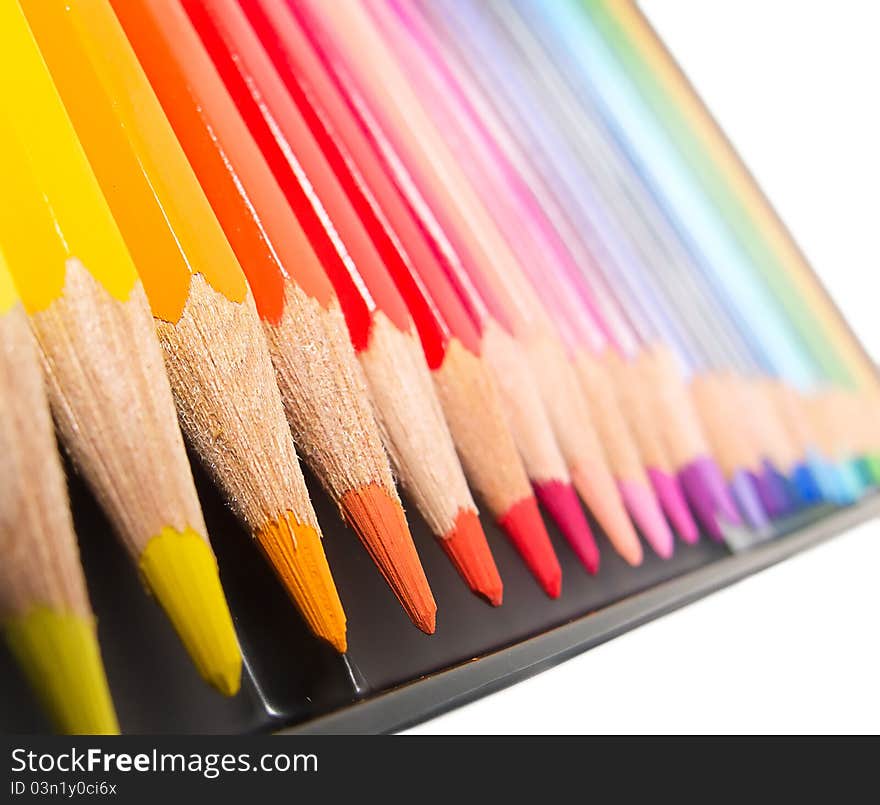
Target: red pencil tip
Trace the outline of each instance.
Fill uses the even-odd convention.
[[[473,592],[482,597],[494,606],[500,606],[503,598],[503,585],[477,514],[472,510],[461,509],[458,514],[453,529],[441,539],[440,543],[462,577]]]
[[[538,499],[550,515],[582,563],[590,574],[594,575],[598,572],[600,561],[599,552],[575,490],[571,484],[558,481],[552,481],[532,484]]]
[[[558,598],[561,592],[562,575],[559,563],[539,511],[536,499],[531,496],[519,501],[508,509],[506,513],[498,518],[498,523],[508,536],[518,552],[547,595],[552,598]]]

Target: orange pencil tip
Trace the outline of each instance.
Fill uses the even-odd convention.
[[[260,544],[288,593],[294,601],[313,633],[328,642],[340,653],[347,652],[346,619],[324,552],[320,536],[313,527],[299,523],[290,511],[260,529],[257,535]]]
[[[356,532],[370,555],[413,623],[423,632],[433,635],[436,624],[436,604],[411,536],[401,504],[380,485],[374,483],[359,487],[345,494],[340,500],[346,520]]]
[[[440,543],[462,577],[473,592],[487,600],[492,606],[500,606],[503,599],[503,585],[481,524],[475,511],[463,509],[457,515],[454,527],[440,539]]]

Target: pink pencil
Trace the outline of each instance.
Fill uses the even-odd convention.
[[[499,319],[506,318],[524,349],[539,386],[555,432],[576,487],[600,523],[617,551],[632,565],[642,562],[642,549],[608,465],[608,461],[594,429],[590,409],[549,316],[539,302],[507,242],[419,102],[362,6],[350,3],[343,8],[305,0],[312,19],[318,20],[336,55],[357,76],[360,89],[408,167],[457,250],[465,246],[479,267],[465,266],[469,278],[486,299],[491,293],[502,310],[493,312]]]
[[[406,72],[440,130],[457,135],[448,138],[461,165],[508,240],[517,245],[518,254],[529,256],[519,262],[543,303],[550,312],[592,408],[593,416],[627,507],[659,555],[669,557],[673,548],[672,536],[662,517],[658,501],[685,541],[694,542],[700,536],[642,394],[633,393],[632,376],[621,360],[622,350],[592,298],[574,258],[518,171],[513,167],[464,94],[420,19],[396,0],[386,4],[369,5],[378,26],[407,70]],[[638,348],[637,343],[624,332],[622,339],[632,356]],[[591,262],[595,257],[583,249],[577,258]]]

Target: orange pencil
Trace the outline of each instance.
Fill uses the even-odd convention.
[[[343,653],[346,649],[345,616],[324,554],[319,527],[302,476],[259,318],[243,273],[110,6],[103,0],[26,0],[22,4],[82,144],[137,267],[149,299],[183,428],[235,511],[256,538],[313,632]]]
[[[188,17],[178,4],[155,0],[127,0],[117,6],[117,15],[248,279],[266,332],[287,415],[298,446],[348,523],[353,527],[414,623],[429,634],[434,631],[436,606],[409,531],[337,297],[288,203],[222,83]]]

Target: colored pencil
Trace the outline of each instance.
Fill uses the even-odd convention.
[[[669,557],[674,545],[644,468],[637,444],[622,411],[604,355],[609,343],[589,310],[580,305],[569,275],[577,272],[574,262],[531,194],[490,137],[467,108],[459,90],[457,104],[452,104],[448,73],[445,82],[438,87],[430,80],[431,70],[439,67],[439,57],[435,55],[432,63],[424,63],[431,46],[422,38],[415,47],[381,3],[369,4],[378,25],[383,28],[416,89],[440,129],[459,135],[449,138],[458,159],[498,225],[510,242],[517,243],[519,252],[529,256],[520,262],[534,289],[552,315],[589,402],[596,429],[629,510],[659,555]],[[663,497],[690,540],[697,534],[677,484],[664,482],[655,466],[652,475],[658,482],[657,495]],[[411,34],[417,21],[408,18],[408,29]],[[396,3],[398,19],[406,12]]]
[[[350,336],[367,379],[380,428],[401,482],[469,587],[494,605],[501,604],[503,587],[432,384],[431,377],[410,315],[363,226],[243,12],[235,2],[203,2],[188,0],[183,4],[234,101],[267,160],[335,288],[346,317]]]
[[[52,423],[36,347],[2,252],[0,252],[0,458],[0,543],[4,560],[0,566],[0,620],[8,647],[58,731],[75,734],[116,734],[119,729],[100,653],[95,622],[78,553],[62,466],[57,452]]]
[[[659,202],[676,223],[679,233],[687,237],[692,253],[699,255],[699,269],[716,291],[727,300],[728,305],[741,323],[741,332],[750,338],[762,364],[774,373],[778,373],[802,388],[810,388],[817,380],[817,367],[778,310],[736,243],[725,229],[726,225],[706,203],[695,183],[686,173],[679,158],[644,108],[640,98],[621,76],[606,46],[588,23],[570,3],[554,5],[554,15],[560,15],[558,28],[571,34],[574,29],[594,45],[588,49],[579,49],[584,64],[629,142],[630,149],[641,153],[644,174],[651,182]]]
[[[404,203],[363,140],[357,164],[340,136],[327,124],[323,104],[329,87],[322,86],[322,106],[317,106],[317,90],[302,77],[298,63],[312,55],[312,65],[321,69],[285,3],[259,1],[242,5],[290,93],[361,220],[413,317],[440,401],[468,481],[506,532],[549,596],[558,597],[561,587],[561,572],[512,437],[506,426],[498,392],[479,353],[479,335],[451,288],[446,287],[444,300],[436,302],[415,270],[415,261],[435,264],[435,258],[419,233]],[[406,229],[401,237],[394,229],[367,180],[363,161],[373,158],[373,180],[379,180],[385,206]],[[413,258],[403,245],[403,238],[417,249]],[[348,127],[357,125],[348,119]]]
[[[488,306],[471,283],[462,280],[461,257],[449,241],[434,215],[341,64],[332,62],[304,22],[302,8],[288,7],[302,33],[310,48],[297,48],[294,56],[294,39],[288,39],[297,69],[306,74],[319,98],[330,125],[350,151],[374,194],[381,200],[382,212],[391,222],[403,250],[411,256],[413,265],[455,338],[468,344],[470,326],[476,328],[479,341],[478,352],[495,378],[508,425],[537,498],[556,523],[590,573],[598,570],[598,551],[582,511],[534,381],[517,344],[507,327],[492,316]],[[259,18],[251,11],[257,25]]]
[[[588,154],[591,173],[603,198],[619,222],[626,227],[634,245],[647,264],[654,296],[672,299],[689,338],[694,338],[701,348],[708,342],[718,342],[718,349],[727,351],[739,348],[738,333],[731,336],[721,326],[727,313],[708,298],[708,294],[688,277],[683,279],[683,268],[692,258],[642,185],[634,167],[627,162],[588,88],[575,80],[576,66],[567,59],[564,73],[542,60],[541,50],[557,59],[564,59],[566,49],[527,3],[514,3],[521,20],[511,14],[506,21],[515,31],[521,46],[528,47],[531,43],[530,62],[545,64],[540,74],[545,79],[560,116],[564,119],[567,140]],[[794,459],[781,427],[763,404],[763,394],[752,394],[752,421],[759,426],[753,437],[772,450],[775,461]],[[770,501],[771,514],[783,514],[790,502],[781,472],[774,470],[766,456],[761,456],[761,446],[754,444],[758,466],[754,473],[759,490],[768,493],[761,498]],[[576,98],[575,88],[582,90]],[[748,383],[742,390],[752,389]]]
[[[177,3],[137,0],[116,5],[118,16],[249,281],[263,324],[295,442],[346,520],[351,524],[414,623],[429,634],[434,631],[436,607],[411,537],[372,410],[336,295],[278,184],[247,129],[185,12]]]
[[[109,4],[103,0],[28,2],[22,3],[84,149],[145,285],[182,425],[191,443],[241,520],[253,534],[312,631],[343,653],[346,649],[345,616],[322,548],[320,531],[300,469],[255,305],[240,267]]]
[[[828,297],[790,233],[690,83],[633,2],[609,3],[602,0],[591,0],[583,5],[627,70],[658,119],[675,138],[683,155],[699,172],[698,177],[735,230],[773,286],[777,297],[789,310],[794,322],[835,379],[847,381],[854,376],[863,387],[878,388],[876,372]],[[830,344],[823,343],[823,336],[829,337]]]
[[[595,227],[583,210],[577,215],[578,201],[572,198],[555,198],[565,187],[565,175],[548,174],[549,165],[531,164],[542,152],[541,143],[530,139],[517,142],[531,130],[545,138],[550,132],[546,127],[537,132],[530,127],[536,115],[511,116],[511,107],[502,105],[477,54],[479,49],[463,45],[480,21],[476,19],[465,28],[451,28],[455,16],[439,10],[435,15],[430,4],[420,4],[420,9],[446,47],[446,52],[454,54],[470,80],[463,84],[470,100],[478,107],[485,122],[493,121],[494,115],[487,116],[487,102],[481,103],[474,90],[477,84],[497,103],[496,110],[511,128],[507,135],[495,120],[490,131],[520,173],[528,178],[530,188],[537,193],[544,209],[552,212],[552,222],[573,254],[593,253],[599,259],[579,258],[578,267],[590,284],[594,306],[602,310],[609,324],[613,317],[607,314],[615,306],[603,297],[620,282],[620,275],[611,271],[611,264],[623,264],[621,249],[626,243],[603,240],[604,227]],[[658,413],[656,424],[662,424],[667,453],[680,478],[695,511],[713,536],[720,539],[725,525],[738,523],[739,519],[728,498],[688,399],[679,379],[674,361],[663,358],[657,348],[657,327],[650,309],[635,308],[640,311],[631,322],[638,327],[638,344],[635,349],[647,350],[644,360],[636,360],[631,338],[622,337],[619,326],[614,337],[629,351],[630,371],[640,375]],[[589,247],[581,240],[590,230],[594,233]],[[598,215],[600,208],[594,203],[590,211]],[[602,268],[603,277],[595,272]],[[652,394],[651,389],[663,392]]]
[[[517,264],[517,259],[472,190],[403,77],[381,43],[363,8],[346,8],[344,13],[318,4],[305,3],[332,35],[342,58],[350,59],[373,104],[394,122],[392,127],[398,139],[404,141],[412,171],[420,176],[435,211],[442,206],[455,234],[479,260],[479,271],[469,278],[476,284],[488,285],[502,304],[536,376],[558,440],[576,487],[603,527],[617,551],[631,564],[640,564],[643,550],[625,509],[592,424],[588,406],[546,312],[535,299]]]
[[[658,119],[662,123],[711,199],[724,213],[729,224],[777,296],[794,325],[804,334],[825,370],[837,381],[856,381],[868,400],[878,387],[876,372],[780,218],[675,61],[656,36],[650,25],[631,3],[610,4],[593,2],[584,5]],[[819,332],[826,334],[828,343],[814,335]]]
[[[685,342],[688,334],[674,315],[658,315],[658,303],[661,307],[665,283],[654,282],[654,275],[668,272],[681,256],[661,257],[668,243],[660,240],[656,231],[656,214],[650,221],[643,221],[644,207],[637,207],[634,201],[640,197],[616,168],[616,156],[593,120],[578,107],[578,103],[552,65],[543,60],[541,49],[532,38],[535,31],[547,28],[543,16],[539,18],[527,3],[514,5],[488,4],[484,15],[493,29],[502,25],[529,57],[529,63],[542,67],[528,72],[536,83],[540,79],[543,83],[536,92],[555,113],[550,119],[555,125],[556,139],[541,128],[535,132],[556,155],[567,154],[568,160],[557,170],[560,183],[578,178],[577,186],[571,188],[575,206],[581,204],[587,215],[596,220],[596,228],[617,264],[618,280],[624,279],[623,285],[645,300],[640,309],[643,315],[672,336],[678,344]],[[751,479],[759,478],[760,463],[754,450],[755,459],[732,487],[753,526],[766,527],[767,520],[752,489]],[[547,52],[555,55],[564,50],[554,39]],[[706,420],[716,426],[724,423],[714,414]],[[523,22],[510,9],[514,7],[529,18]],[[737,444],[738,455],[746,456],[745,445]],[[629,239],[633,248],[624,251],[622,242]],[[716,434],[710,434],[712,444],[717,443]],[[613,241],[609,243],[608,234],[613,231]],[[684,305],[683,313],[691,311]],[[726,438],[724,431],[717,436]]]
[[[0,129],[0,169],[4,190],[16,202],[4,204],[0,213],[0,242],[41,351],[50,401],[61,441],[91,488],[138,567],[147,587],[167,614],[203,677],[225,694],[233,695],[239,688],[241,658],[187,460],[146,297],[130,257],[74,133],[21,9],[14,2],[0,5],[0,98],[4,119]]]
[[[469,144],[483,153],[478,163],[495,166],[507,191],[504,196],[512,195],[516,200],[519,213],[548,253],[554,256],[553,267],[561,272],[567,281],[581,285],[575,261],[593,261],[593,257],[572,234],[570,225],[551,202],[553,221],[549,218],[548,200],[545,195],[543,206],[534,192],[535,177],[522,174],[508,159],[509,138],[487,104],[467,92],[440,43],[434,40],[424,21],[411,6],[394,2],[392,7],[429,64],[425,69],[439,85],[433,109],[447,98],[459,123],[470,131]],[[633,364],[621,359],[621,351],[633,352],[632,342],[612,331],[610,324],[604,318],[607,311],[599,311],[583,287],[573,288],[569,304],[579,304],[580,312],[573,314],[584,334],[575,363],[581,374],[599,394],[606,386],[609,378],[616,387],[616,397],[657,495],[668,517],[685,540],[691,542],[698,538],[698,531],[685,502],[678,480],[672,473],[671,464],[637,378],[632,372]],[[557,231],[558,225],[567,228],[569,236],[566,243]],[[606,376],[596,383],[596,370]],[[467,150],[462,149],[461,159],[469,158]]]

